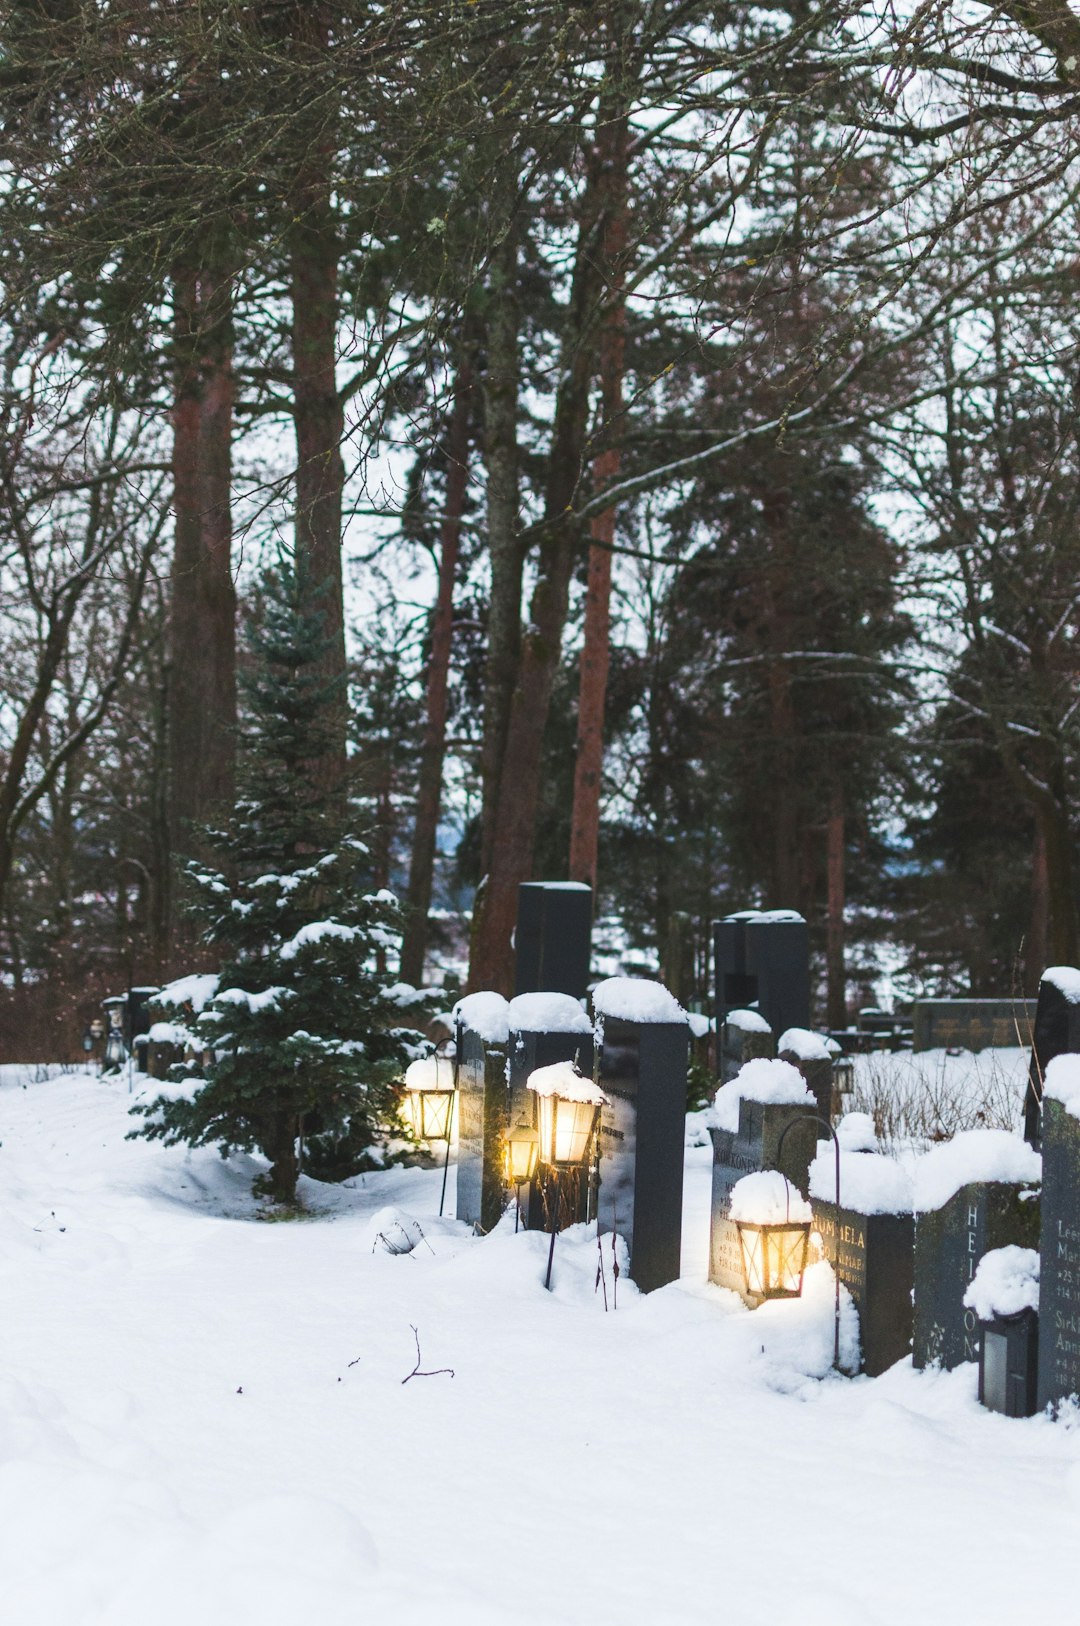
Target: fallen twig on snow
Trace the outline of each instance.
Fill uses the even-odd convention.
[[[437,1375],[449,1375],[453,1378],[455,1376],[454,1369],[447,1368],[420,1371],[421,1356],[419,1336],[417,1328],[412,1325],[411,1330],[413,1331],[416,1344],[416,1364],[411,1372],[401,1380],[402,1386],[416,1376],[425,1377]]]

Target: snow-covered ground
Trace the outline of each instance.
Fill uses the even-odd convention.
[[[880,1380],[821,1378],[831,1354],[831,1290],[826,1266],[811,1274],[805,1299],[746,1312],[732,1296],[705,1285],[710,1149],[688,1149],[683,1280],[645,1298],[622,1280],[614,1313],[594,1294],[595,1238],[559,1238],[554,1294],[542,1288],[547,1239],[505,1230],[481,1241],[437,1216],[439,1171],[387,1171],[349,1189],[306,1187],[317,1218],[260,1224],[247,1191],[251,1166],[125,1140],[129,1099],[123,1085],[72,1075],[29,1084],[8,1072],[0,1083],[0,1600],[12,1626],[294,1626],[297,1621],[429,1626],[643,1622],[651,1626],[889,1626],[1072,1618],[1072,1560],[1080,1514],[1080,1429],[1045,1420],[1007,1421],[976,1406],[973,1369],[916,1375],[905,1362]],[[401,1257],[372,1248],[372,1216],[389,1203],[418,1218],[428,1243]],[[454,1369],[402,1383],[416,1362],[415,1325],[425,1369]]]

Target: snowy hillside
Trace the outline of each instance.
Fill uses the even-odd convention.
[[[688,1149],[683,1281],[644,1299],[622,1278],[613,1313],[594,1292],[596,1239],[576,1233],[558,1240],[554,1294],[541,1287],[547,1238],[505,1230],[480,1241],[437,1216],[438,1171],[389,1171],[346,1189],[306,1185],[303,1195],[318,1217],[291,1223],[256,1223],[248,1166],[125,1140],[129,1099],[122,1086],[78,1075],[22,1085],[10,1070],[0,1084],[0,1262],[4,1336],[0,1366],[0,1576],[5,1620],[24,1626],[294,1626],[294,1622],[445,1626],[639,1622],[654,1626],[898,1626],[902,1622],[1070,1618],[1066,1565],[1080,1517],[1080,1432],[1062,1423],[1008,1421],[976,1407],[973,1368],[916,1376],[905,1363],[880,1380],[823,1378],[831,1357],[831,1284],[825,1266],[809,1274],[806,1298],[746,1312],[733,1296],[705,1285],[711,1150]],[[376,1243],[372,1217],[389,1204],[418,1220],[426,1240],[394,1257]],[[404,1382],[416,1364],[415,1326],[425,1373]]]

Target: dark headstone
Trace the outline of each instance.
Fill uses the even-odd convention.
[[[1012,1182],[980,1182],[963,1186],[943,1207],[917,1214],[915,1228],[913,1361],[917,1370],[936,1363],[947,1369],[978,1359],[979,1345],[978,1320],[973,1309],[963,1306],[963,1296],[984,1253],[1005,1246],[1037,1247],[1039,1230],[1039,1201],[1031,1186]]]
[[[796,1067],[814,1098],[818,1114],[828,1124],[840,1112],[840,1102],[834,1098],[834,1070],[831,1056],[811,1057],[801,1056],[797,1050],[782,1048],[778,1051],[779,1058]]]
[[[862,1368],[870,1377],[881,1374],[910,1353],[912,1337],[912,1294],[914,1270],[914,1221],[912,1215],[864,1214],[831,1203],[812,1199],[814,1226],[821,1236],[825,1255],[851,1294],[859,1316]]]
[[[637,1023],[606,1016],[596,1059],[596,1078],[608,1101],[601,1114],[598,1212],[601,1231],[616,1231],[627,1241],[632,1279],[644,1293],[677,1279],[680,1272],[682,1198],[689,1031],[686,1023]]]
[[[579,999],[585,997],[589,980],[592,920],[592,891],[588,886],[577,883],[531,882],[519,886],[518,916],[515,937],[515,994],[542,991],[560,992]]]
[[[807,923],[792,911],[744,911],[713,923],[717,1018],[721,1022],[730,1010],[756,1006],[777,1034],[791,1027],[808,1027],[810,1018],[809,950]]]
[[[484,1233],[494,1228],[502,1214],[505,1198],[503,1182],[503,1140],[509,1125],[509,1090],[506,1075],[506,1049],[485,1041],[468,1026],[459,1026],[457,1039],[458,1145],[456,1217]]]
[[[913,1009],[913,1047],[916,1052],[937,1048],[961,1048],[973,1051],[985,1049],[1028,1045],[1036,1008],[1034,1001],[1019,999],[922,999],[915,1002]]]
[[[712,1187],[709,1281],[734,1290],[750,1303],[758,1302],[747,1295],[744,1269],[737,1227],[729,1217],[732,1188],[744,1175],[764,1169],[779,1169],[801,1194],[807,1190],[809,1165],[815,1154],[819,1127],[807,1115],[813,1111],[812,1105],[764,1104],[744,1099],[740,1100],[738,1131],[710,1129],[714,1152]],[[783,1160],[778,1162],[778,1146],[783,1135]]]
[[[745,1063],[753,1059],[764,1058],[771,1059],[775,1052],[774,1035],[766,1023],[762,1028],[745,1026],[737,1020],[723,1023],[720,1030],[719,1063],[718,1071],[722,1082],[728,1082],[735,1077]]]
[[[1040,1140],[1040,1110],[1042,1099],[1042,1082],[1049,1062],[1059,1055],[1080,1052],[1080,1002],[1070,1000],[1055,980],[1042,977],[1034,1019],[1033,1045],[1025,1103],[1024,1125],[1025,1139],[1036,1148]]]
[[[587,1077],[593,1074],[594,1046],[591,1033],[571,1032],[537,1032],[510,1028],[508,1054],[509,1076],[509,1124],[511,1128],[519,1124],[537,1128],[535,1093],[526,1087],[528,1078],[535,1070],[564,1061],[575,1062],[580,1072]],[[519,1195],[522,1221],[526,1228],[548,1230],[550,1200],[540,1182],[535,1181],[521,1188]],[[564,1179],[560,1183],[561,1206],[565,1211],[563,1224],[587,1220],[590,1185],[587,1180],[571,1181]]]
[[[1043,1106],[1042,1139],[1043,1172],[1039,1294],[1041,1329],[1039,1355],[1038,1403],[1041,1408],[1080,1392],[1080,1123],[1059,1100],[1048,1099]]]
[[[1038,1314],[1029,1308],[1016,1315],[979,1322],[981,1340],[979,1362],[978,1399],[987,1408],[1010,1417],[1033,1416],[1037,1408]]]
[[[154,996],[160,990],[155,987],[137,987],[128,991],[125,1026],[127,1043],[130,1048],[136,1038],[148,1034],[151,1024],[151,1017],[149,1006]]]

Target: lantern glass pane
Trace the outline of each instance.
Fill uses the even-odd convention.
[[[800,1296],[805,1268],[809,1233],[809,1223],[795,1223],[788,1225],[757,1225],[741,1221],[738,1226],[748,1293],[763,1298]]]
[[[745,1226],[740,1228],[740,1234],[748,1292],[757,1295],[764,1295],[766,1291],[765,1257],[764,1236],[761,1230],[755,1227]]]
[[[421,1137],[428,1140],[448,1140],[450,1133],[450,1125],[454,1095],[454,1091],[434,1091],[424,1090],[419,1093],[421,1116]]]
[[[507,1140],[505,1155],[507,1179],[511,1184],[519,1185],[531,1179],[535,1171],[538,1159],[539,1146],[536,1132],[528,1128],[522,1127],[511,1133]]]

